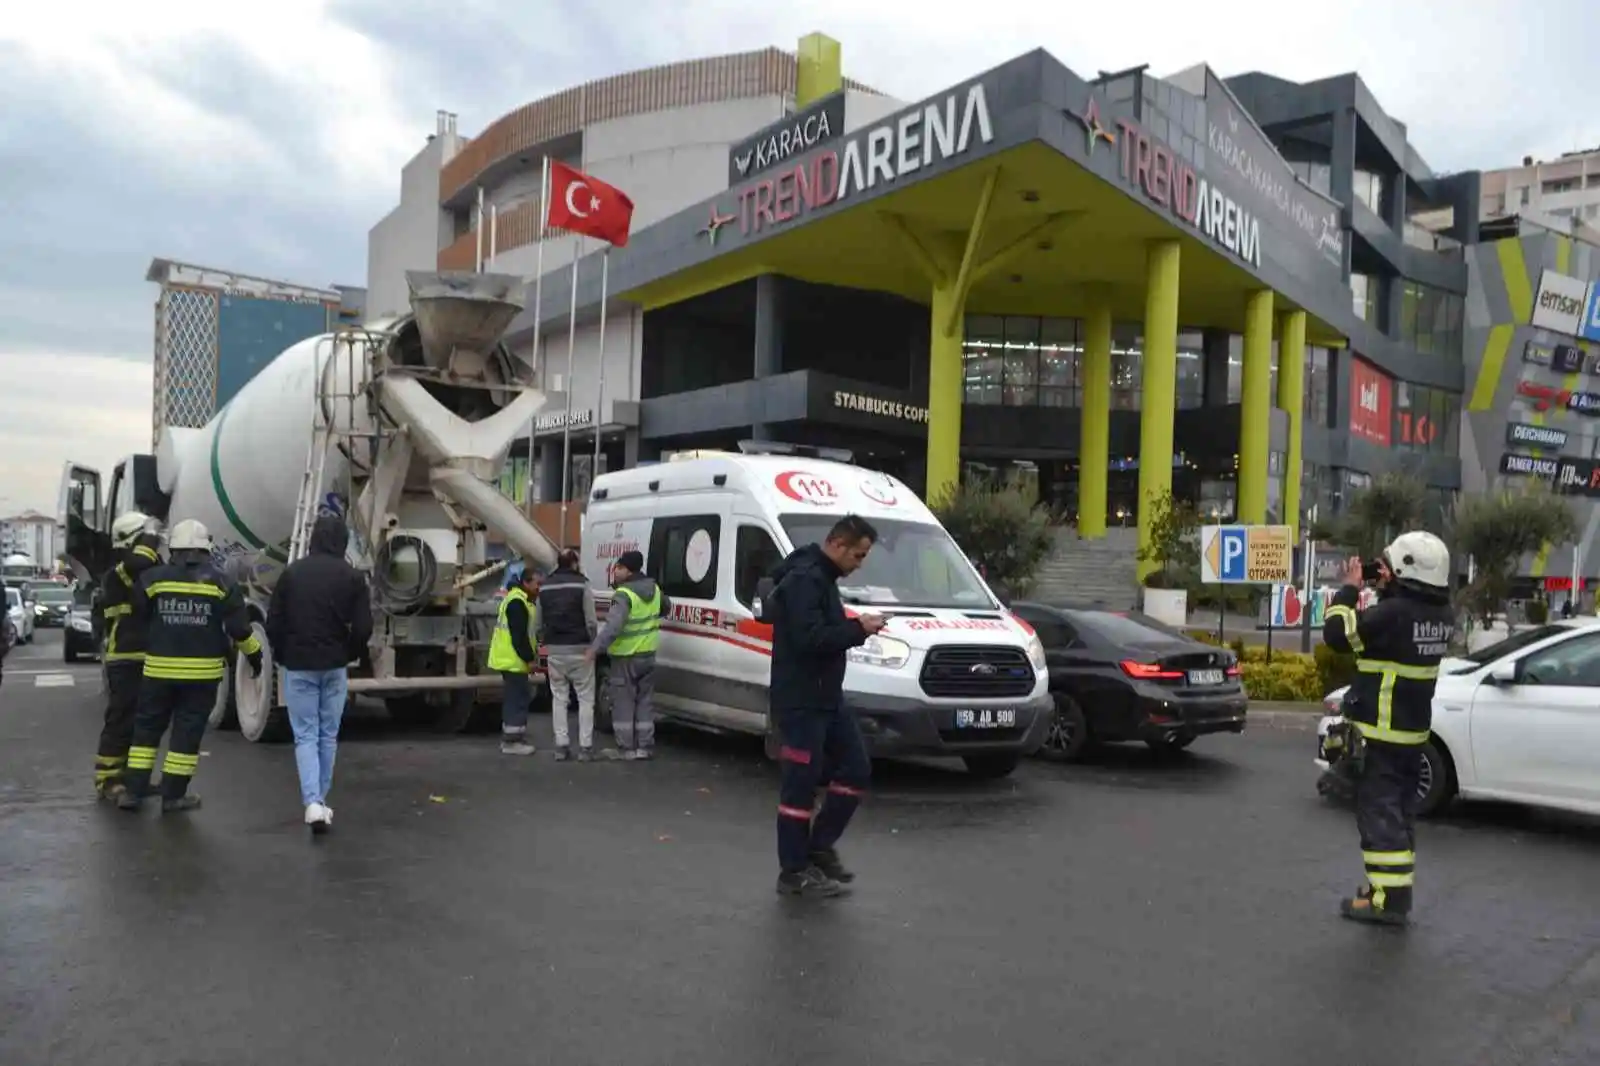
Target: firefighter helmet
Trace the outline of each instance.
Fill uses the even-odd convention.
[[[1401,534],[1385,549],[1384,556],[1392,573],[1403,584],[1409,583],[1432,591],[1449,591],[1451,572],[1449,551],[1440,538],[1428,532],[1415,531]]]
[[[206,526],[194,518],[178,522],[173,528],[169,538],[169,548],[174,551],[192,550],[210,552],[212,548],[212,540]]]
[[[140,512],[130,512],[116,519],[112,526],[111,535],[113,547],[120,550],[131,548],[150,523],[150,517]]]

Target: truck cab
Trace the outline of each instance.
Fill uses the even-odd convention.
[[[108,485],[99,470],[70,460],[65,463],[58,494],[58,520],[65,531],[66,556],[75,577],[81,581],[96,581],[115,563],[110,531],[113,522],[123,514],[137,511],[165,520],[170,499],[158,483],[155,456],[135,453],[116,463]]]
[[[883,632],[849,653],[844,695],[874,756],[946,756],[962,758],[973,773],[1000,777],[1041,745],[1053,711],[1043,649],[1030,628],[1004,608],[931,511],[901,481],[811,448],[763,444],[739,453],[698,451],[673,456],[664,462],[600,476],[592,486],[583,535],[584,568],[603,603],[608,601],[612,566],[622,553],[637,549],[672,605],[662,621],[655,695],[660,714],[711,729],[771,735],[768,713],[773,630],[761,616],[761,596],[770,592],[769,573],[789,552],[824,539],[835,521],[851,512],[869,520],[881,535],[862,569],[839,583],[847,609],[883,614],[889,621]]]

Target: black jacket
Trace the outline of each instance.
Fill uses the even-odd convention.
[[[1358,614],[1359,588],[1347,584],[1337,592],[1324,620],[1324,641],[1333,651],[1356,654],[1358,673],[1343,703],[1344,714],[1369,741],[1414,745],[1426,742],[1431,728],[1431,707],[1440,661],[1446,655],[1454,627],[1454,613],[1443,593],[1436,596],[1402,586]]]
[[[159,535],[146,534],[138,538],[133,548],[121,553],[121,560],[101,578],[100,593],[94,608],[95,624],[105,639],[105,661],[109,663],[144,660],[147,645],[146,622],[132,611],[132,592],[141,575],[159,562]]]
[[[134,585],[131,597],[132,614],[146,625],[147,645],[144,677],[186,682],[210,682],[225,677],[227,656],[233,646],[247,654],[254,654],[260,646],[253,632],[247,605],[239,589],[213,566],[208,555],[201,553],[181,553],[173,562],[148,568]]]
[[[372,633],[370,597],[364,576],[344,560],[350,534],[346,523],[338,516],[324,515],[315,520],[306,556],[292,563],[277,580],[269,610],[266,631],[277,664],[291,671],[322,671],[342,668],[362,657]]]
[[[858,622],[846,616],[837,585],[842,573],[815,543],[795,550],[770,573],[776,587],[763,608],[763,618],[773,624],[773,650],[769,702],[773,713],[804,710],[837,711],[842,707],[847,650],[862,645],[868,637]]]
[[[587,647],[595,635],[596,629],[592,595],[585,577],[575,569],[559,567],[543,580],[538,593],[537,612],[541,643],[547,647]]]

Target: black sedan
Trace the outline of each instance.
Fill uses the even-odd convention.
[[[1041,753],[1065,762],[1081,759],[1101,742],[1141,740],[1156,750],[1175,751],[1188,747],[1197,736],[1222,732],[1241,733],[1245,727],[1247,703],[1234,653],[1205,644],[1140,614],[1022,602],[1010,604],[1011,611],[1034,628],[1045,648],[1057,715]]]

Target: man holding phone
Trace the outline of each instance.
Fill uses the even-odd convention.
[[[847,653],[883,629],[888,621],[879,615],[847,616],[837,582],[861,567],[879,536],[871,524],[856,515],[847,515],[834,524],[823,543],[806,545],[791,553],[770,575],[775,586],[762,613],[774,625],[770,694],[771,719],[780,737],[781,776],[777,828],[780,871],[777,887],[781,894],[826,897],[840,895],[855,876],[842,866],[835,848],[869,785],[871,766],[858,723],[842,700]],[[814,816],[815,791],[826,783],[826,795]]]

